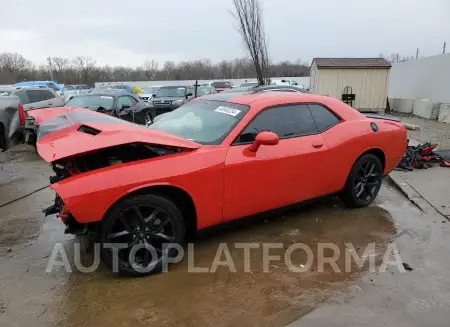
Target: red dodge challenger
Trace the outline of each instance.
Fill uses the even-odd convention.
[[[107,243],[124,245],[118,250],[118,273],[136,275],[154,272],[161,268],[164,242],[182,244],[187,234],[211,226],[330,194],[338,194],[344,203],[351,207],[368,206],[378,194],[383,176],[396,167],[404,154],[407,142],[406,129],[399,122],[367,117],[351,107],[336,99],[312,94],[267,92],[260,94],[242,95],[234,93],[209,95],[192,101],[169,113],[148,127],[140,126],[86,109],[74,109],[41,123],[39,128],[38,153],[51,164],[56,174],[51,179],[51,187],[56,192],[55,205],[45,210],[46,214],[57,214],[67,227],[66,232],[88,236],[101,244],[102,261],[113,270],[113,249]],[[136,244],[145,244],[145,248],[135,252],[131,263],[130,253]]]

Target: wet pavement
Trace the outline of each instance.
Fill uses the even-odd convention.
[[[317,203],[263,219],[248,220],[217,230],[204,233],[194,241],[193,265],[198,268],[211,268],[220,243],[226,243],[237,272],[230,272],[229,267],[219,267],[215,273],[198,273],[188,272],[190,261],[186,256],[182,262],[169,266],[169,272],[141,278],[121,278],[113,275],[102,266],[96,271],[88,274],[77,271],[73,264],[74,238],[63,234],[63,225],[53,216],[44,218],[40,210],[52,203],[54,193],[48,188],[33,192],[45,186],[44,176],[49,173],[48,167],[33,154],[25,151],[15,156],[16,164],[10,165],[11,159],[0,163],[10,170],[0,170],[0,198],[2,203],[11,192],[24,198],[0,207],[0,326],[275,326],[284,326],[291,323],[295,326],[346,326],[350,325],[371,326],[443,326],[448,316],[445,309],[450,303],[449,225],[442,217],[424,215],[389,184],[385,183],[375,203],[367,208],[352,210],[344,209],[335,198],[324,199]],[[290,270],[283,259],[271,261],[268,272],[264,272],[262,247],[250,250],[250,272],[245,272],[245,257],[243,249],[236,248],[234,244],[247,242],[258,244],[283,243],[283,249],[270,249],[270,254],[283,256],[287,247],[294,243],[304,243],[312,249],[314,259],[310,270],[301,273]],[[375,243],[375,271],[370,273],[368,265],[345,272],[345,256],[340,256],[337,262],[340,272],[327,265],[319,272],[318,243],[335,243],[343,254],[345,245],[351,243],[361,257],[369,243]],[[402,259],[414,269],[403,273],[395,267],[388,266],[386,272],[379,272],[383,254],[393,242],[398,248]],[[47,274],[46,268],[56,243],[62,243],[74,270],[70,274],[60,267]],[[298,266],[307,260],[304,251],[296,251],[292,253],[292,263]],[[40,175],[25,182],[23,176],[29,176],[36,170]],[[86,265],[93,259],[89,255],[82,258]]]

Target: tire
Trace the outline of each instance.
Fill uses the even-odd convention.
[[[340,194],[340,198],[346,206],[356,208],[364,207],[371,204],[378,194],[382,181],[383,173],[381,161],[375,155],[369,154],[365,154],[359,158],[353,166],[351,171],[348,177],[344,188]]]
[[[102,262],[114,273],[119,273],[120,275],[138,277],[160,272],[163,267],[161,260],[162,256],[150,264],[146,265],[145,260],[145,252],[152,253],[144,248],[140,250],[136,251],[136,256],[140,255],[144,256],[141,269],[145,267],[145,272],[132,266],[129,260],[129,250],[121,250],[119,257],[117,271],[113,265],[112,249],[104,244],[109,243],[128,243],[131,247],[149,245],[157,251],[164,249],[163,244],[168,243],[182,244],[184,242],[186,233],[186,226],[180,210],[175,203],[171,200],[161,196],[148,194],[149,195],[139,195],[124,199],[118,202],[106,215],[101,223],[99,237]],[[118,232],[119,229],[114,229],[123,225],[123,231]],[[136,207],[141,213],[141,219],[136,212]],[[121,233],[127,233],[126,235],[110,237]],[[167,233],[170,228],[171,234]],[[148,222],[144,221],[148,218]]]

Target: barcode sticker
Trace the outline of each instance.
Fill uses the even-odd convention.
[[[232,116],[237,116],[241,111],[237,109],[227,107],[223,106],[221,106],[217,108],[213,111],[223,113]]]

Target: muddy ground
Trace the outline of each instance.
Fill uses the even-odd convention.
[[[53,192],[46,187],[50,170],[30,149],[22,146],[7,154],[0,155],[0,326],[244,326],[327,326],[388,326],[447,326],[450,300],[449,224],[441,216],[426,216],[410,203],[389,183],[385,183],[375,203],[371,207],[355,210],[344,209],[338,200],[331,198],[264,219],[253,219],[202,234],[194,241],[194,267],[210,268],[220,243],[227,243],[237,270],[234,274],[225,267],[219,267],[215,273],[188,273],[189,260],[170,266],[170,272],[142,278],[122,278],[112,275],[102,265],[97,271],[87,274],[77,271],[73,264],[74,238],[63,234],[63,225],[53,216],[44,218],[40,210],[53,202]],[[271,254],[283,254],[289,245],[296,242],[308,245],[314,253],[314,262],[307,272],[300,273],[289,270],[283,259],[271,262],[269,272],[263,272],[262,247],[252,250],[250,258],[251,272],[244,272],[244,250],[235,248],[233,244],[242,242],[267,243],[283,243],[284,249],[271,250]],[[375,243],[376,271],[368,271],[368,265],[345,272],[345,256],[340,256],[337,263],[342,272],[334,271],[329,264],[320,273],[317,257],[319,243],[335,243],[344,252],[345,243],[351,243],[361,256],[369,243]],[[395,244],[399,250],[402,261],[413,267],[412,271],[400,272],[398,268],[389,266],[385,272],[379,272],[383,255],[390,244]],[[63,244],[73,269],[72,273],[56,268],[51,272],[45,272],[55,244]],[[292,262],[298,266],[305,261],[304,251],[292,253]],[[81,259],[87,264],[93,256],[86,256]]]

